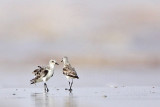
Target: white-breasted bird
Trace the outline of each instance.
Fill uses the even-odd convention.
[[[49,90],[46,83],[53,75],[54,73],[55,64],[58,65],[60,65],[55,61],[57,60],[52,60],[52,58],[49,62],[49,63],[50,64],[45,67],[38,66],[38,69],[36,69],[32,72],[35,76],[31,81],[30,79],[31,84],[35,84],[39,82],[44,82],[44,88],[45,92],[49,92]]]
[[[73,79],[76,79],[74,78],[78,79],[79,79],[79,78],[76,71],[75,72],[75,68],[72,67],[68,60],[68,57],[64,56],[66,57],[63,57],[61,62],[65,63],[64,64],[63,69],[63,73],[66,77],[69,83],[69,88],[70,86],[69,91],[72,91]]]

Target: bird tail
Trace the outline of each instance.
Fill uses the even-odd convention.
[[[36,83],[36,79],[35,78],[31,80],[30,81],[31,84],[35,84]]]
[[[76,76],[77,79],[80,79],[78,78],[80,77]]]

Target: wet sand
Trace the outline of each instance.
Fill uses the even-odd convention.
[[[126,106],[127,107],[149,107],[154,105],[154,107],[159,107],[160,103],[160,87],[148,87],[150,86],[144,87],[129,87],[125,86],[127,87],[113,87],[93,88],[73,88],[75,89],[71,93],[63,88],[50,88],[50,92],[49,93],[45,93],[43,92],[43,88],[23,88],[15,89],[17,88],[0,89],[0,106],[3,107],[14,107],[12,106],[21,107],[55,107],[53,106],[62,107],[108,107],[106,106],[112,107],[117,106],[122,107]]]
[[[34,68],[20,66],[11,70],[13,71],[9,73],[10,67],[0,71],[9,71],[7,72],[1,72],[0,78],[2,79],[0,89],[0,107],[56,107],[108,107],[116,107],[114,106],[123,107],[152,107],[150,106],[159,107],[160,105],[160,93],[159,80],[160,82],[159,75],[160,75],[159,68],[155,69],[151,69],[147,68],[144,69],[140,68],[123,69],[99,68],[94,69],[88,68],[81,68],[77,69],[80,80],[74,80],[73,88],[73,92],[70,93],[64,89],[68,87],[68,83],[65,77],[62,73],[60,69],[56,69],[55,74],[47,83],[49,89],[49,93],[44,93],[43,86],[43,82],[36,85],[31,85],[29,80],[33,78],[31,72]],[[17,72],[23,69],[26,71],[21,72]]]

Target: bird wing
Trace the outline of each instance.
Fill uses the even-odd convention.
[[[39,69],[35,69],[32,73],[34,74],[36,78],[45,77],[48,73],[47,67],[39,67]]]
[[[31,81],[30,79],[31,84],[35,84],[36,83],[48,74],[48,72],[49,72],[47,68],[45,67],[38,66],[39,68],[40,69],[36,69],[32,72],[35,76]]]
[[[31,73],[34,74],[36,77],[36,75],[39,71],[41,69],[36,69]]]
[[[41,73],[41,77],[45,77],[48,73],[49,71],[46,69],[44,69]]]
[[[63,74],[67,76],[69,76],[75,78],[79,78],[75,70],[76,69],[71,67],[71,66],[67,66],[63,68]]]

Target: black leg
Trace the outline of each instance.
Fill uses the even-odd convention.
[[[44,90],[46,93],[46,83],[44,83]]]
[[[49,92],[49,90],[46,83],[44,83],[44,88],[45,92]]]
[[[72,90],[73,79],[72,78],[72,82],[71,82],[69,91],[71,92]]]
[[[69,88],[70,86],[70,82],[68,80],[69,84]],[[65,90],[68,90],[68,88],[65,88]]]
[[[70,86],[70,81],[69,83],[69,88]]]
[[[71,84],[69,81],[69,88]]]
[[[47,87],[46,92],[49,92],[49,89]]]

